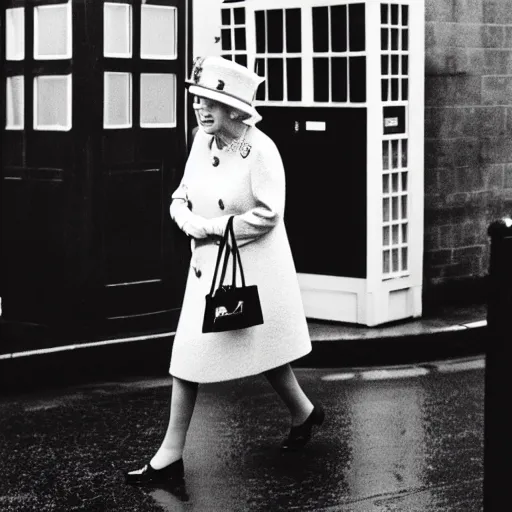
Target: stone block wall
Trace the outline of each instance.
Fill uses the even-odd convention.
[[[506,215],[512,216],[512,0],[426,0],[425,181],[425,226],[424,299],[425,309],[439,301],[478,300],[485,291],[485,277],[488,271],[489,255],[488,225],[494,220]]]

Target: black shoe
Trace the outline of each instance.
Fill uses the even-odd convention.
[[[170,484],[182,484],[184,480],[184,470],[183,459],[180,459],[163,468],[158,470],[154,469],[148,462],[142,469],[125,473],[125,483],[132,485]]]
[[[281,448],[282,451],[295,451],[304,447],[311,438],[313,425],[320,426],[323,422],[325,417],[325,413],[323,409],[320,405],[315,405],[314,409],[304,423],[300,425],[291,428],[288,438],[282,443]]]

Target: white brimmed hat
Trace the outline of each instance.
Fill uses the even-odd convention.
[[[217,56],[209,56],[207,57],[197,57],[194,61],[190,79],[185,81],[190,93],[197,96],[211,99],[232,107],[249,114],[250,118],[244,121],[246,124],[253,125],[260,121],[261,117],[253,106],[257,88],[264,79],[240,64]]]

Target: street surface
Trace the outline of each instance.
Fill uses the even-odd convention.
[[[278,447],[288,430],[288,413],[263,377],[258,376],[236,381],[201,386],[185,453],[186,488],[182,489],[140,489],[123,485],[123,471],[137,468],[148,462],[161,441],[167,422],[171,379],[140,378],[0,397],[0,511],[5,512],[88,511],[172,511],[239,512],[249,511],[394,512],[479,512],[483,510],[483,472],[484,358],[391,368],[297,370],[297,376],[311,399],[320,401],[326,410],[326,422],[302,453],[282,455]]]

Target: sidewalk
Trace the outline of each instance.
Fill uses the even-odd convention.
[[[313,344],[313,352],[293,364],[299,367],[354,367],[359,366],[403,364],[454,357],[462,357],[485,353],[487,305],[470,306],[446,308],[440,313],[416,319],[411,319],[371,328],[363,326],[312,320],[308,322]],[[71,340],[61,340],[53,346],[17,346],[0,342],[0,390],[13,386],[17,389],[25,384],[30,385],[37,380],[50,382],[70,382],[119,375],[134,375],[163,376],[167,374],[174,332],[159,332],[150,335],[96,340],[86,343],[75,343]]]
[[[479,365],[444,363],[420,366],[421,373],[358,371],[352,372],[324,369],[296,369],[297,376],[308,396],[323,404],[326,411],[325,423],[301,453],[282,454],[278,448],[289,428],[289,417],[284,405],[261,376],[201,386],[184,453],[185,488],[134,488],[123,484],[123,472],[143,466],[159,446],[167,425],[171,378],[111,379],[105,382],[14,395],[0,401],[0,455],[3,471],[0,481],[0,511],[9,512],[36,510],[40,512],[185,512],[481,512],[483,491],[484,397],[484,372],[481,357]]]

